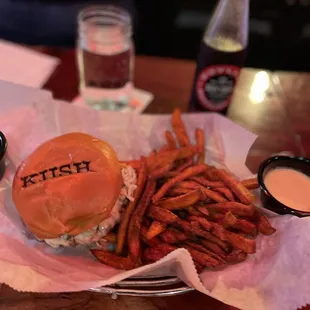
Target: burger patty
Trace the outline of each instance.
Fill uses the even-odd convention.
[[[133,195],[136,188],[137,178],[135,170],[130,166],[126,166],[121,170],[124,183],[119,196],[112,209],[109,217],[102,222],[97,226],[75,236],[64,235],[58,238],[50,239],[43,239],[46,243],[55,248],[57,248],[60,246],[74,246],[79,244],[84,245],[89,245],[94,243],[98,241],[103,237],[107,235],[111,230],[120,220],[122,206],[124,206],[127,204],[128,200],[133,201],[134,199]]]

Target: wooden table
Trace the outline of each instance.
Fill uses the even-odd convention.
[[[247,68],[243,70],[230,107],[228,115],[231,119],[259,135],[250,152],[247,163],[251,170],[255,171],[262,159],[281,151],[289,151],[297,155],[310,155],[310,129],[309,124],[310,118],[309,91],[310,75],[306,74],[279,72],[273,73],[261,70]],[[0,310],[11,310],[16,309],[39,310],[43,309],[58,310],[101,309],[110,310],[118,309],[153,310],[191,309],[194,305],[196,309],[206,309],[229,310],[236,309],[197,292],[192,292],[181,296],[159,298],[121,297],[113,301],[110,296],[87,292],[54,294],[39,294],[19,293],[3,285],[0,292]],[[144,57],[140,56],[136,58],[135,83],[137,87],[150,91],[156,95],[155,99],[145,112],[154,113],[170,113],[175,106],[186,110],[191,88],[195,65],[190,61]],[[70,101],[78,94],[78,82],[76,64],[74,52],[70,50],[49,49],[43,48],[43,52],[59,57],[63,61],[45,86],[45,88],[53,91],[56,98]],[[304,310],[310,310],[308,305]]]

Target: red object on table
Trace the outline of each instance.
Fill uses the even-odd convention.
[[[265,71],[253,69],[245,69],[241,74],[228,115],[234,121],[254,132],[260,136],[250,152],[247,164],[252,170],[256,169],[261,160],[274,153],[281,151],[290,151],[299,155],[310,155],[310,147],[306,145],[310,138],[310,114],[303,113],[309,108],[307,91],[300,92],[300,101],[295,106],[296,94],[292,95],[294,88],[290,89],[289,85],[293,85],[298,79],[300,88],[304,87],[310,80],[310,75],[294,73],[279,73],[278,77],[285,82],[283,89],[287,98],[294,98],[294,102],[280,100],[271,82],[271,74]],[[9,309],[13,310],[26,309],[63,309],[103,309],[108,310],[116,309],[123,310],[127,309],[142,310],[187,310],[193,307],[200,310],[231,310],[236,309],[198,292],[193,292],[180,296],[153,298],[131,297],[123,296],[114,301],[109,295],[88,292],[49,294],[19,293],[2,284],[0,291],[0,309]],[[190,93],[195,67],[195,62],[163,58],[143,57],[136,57],[135,78],[136,87],[155,93],[155,99],[145,111],[151,113],[170,113],[176,106],[186,111]],[[40,48],[44,52],[60,58],[62,62],[45,86],[45,88],[53,91],[55,98],[71,101],[78,93],[78,82],[75,51],[71,50]],[[302,310],[310,310],[309,305]]]

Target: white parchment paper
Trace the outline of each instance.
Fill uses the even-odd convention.
[[[18,290],[37,292],[57,292],[86,290],[91,287],[97,287],[114,283],[134,275],[161,273],[177,275],[189,285],[204,293],[241,309],[262,310],[293,310],[310,302],[310,219],[301,219],[289,216],[275,216],[270,220],[277,229],[276,233],[270,237],[260,236],[257,241],[257,253],[251,256],[244,262],[219,271],[205,271],[198,277],[190,256],[186,250],[180,249],[154,264],[124,272],[100,264],[81,248],[73,249],[53,249],[34,240],[25,228],[16,211],[11,199],[11,183],[16,166],[40,144],[48,139],[67,132],[79,131],[91,134],[107,141],[113,146],[121,160],[135,159],[144,154],[147,155],[152,149],[162,147],[164,131],[170,128],[169,120],[170,116],[126,114],[121,114],[110,112],[99,112],[53,101],[36,103],[19,108],[0,116],[0,128],[6,135],[9,142],[6,173],[0,184],[0,282],[5,283]],[[243,178],[249,177],[250,173],[244,164],[249,148],[257,137],[223,117],[212,114],[184,115],[187,128],[192,138],[196,127],[202,127],[206,134],[206,160],[210,163],[227,168],[238,177]]]

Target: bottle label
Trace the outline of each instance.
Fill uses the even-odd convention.
[[[205,108],[212,111],[219,111],[225,109],[228,105],[230,101],[232,94],[240,72],[241,68],[236,66],[230,65],[212,65],[214,66],[209,66],[202,70],[197,79],[196,86],[196,92],[199,103]]]

